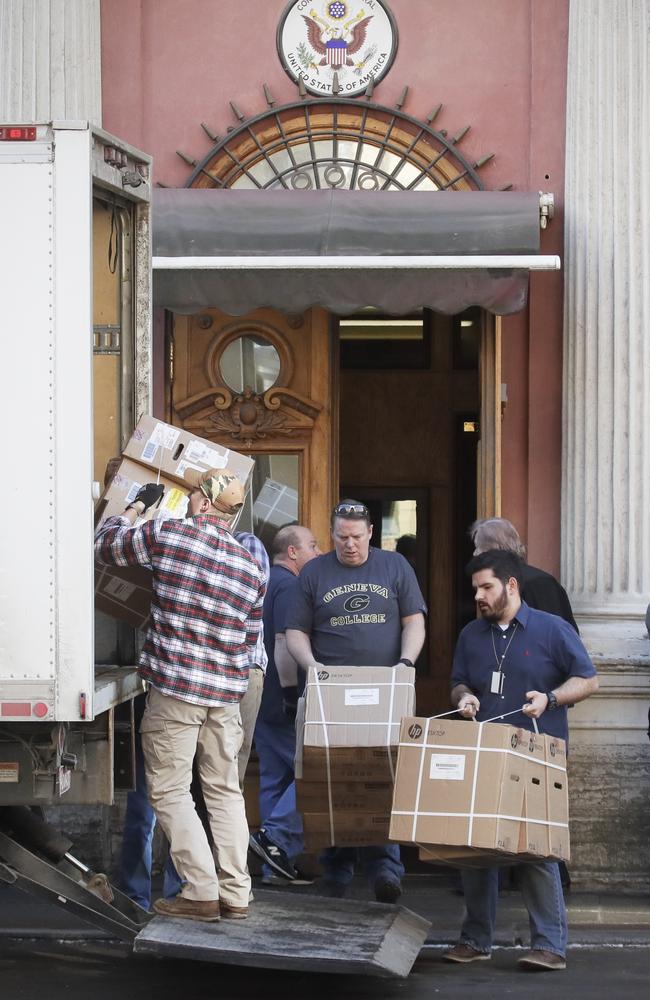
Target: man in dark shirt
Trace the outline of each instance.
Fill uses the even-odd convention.
[[[372,528],[368,508],[353,500],[340,502],[333,510],[331,524],[334,551],[311,561],[301,573],[295,599],[287,622],[286,637],[288,649],[301,668],[340,665],[394,666],[401,663],[412,667],[423,646],[425,634],[424,617],[426,607],[413,570],[400,554],[370,547]],[[400,881],[403,872],[398,845],[380,845],[359,848],[358,852],[379,901],[394,903],[401,893]],[[353,876],[357,850],[350,848],[329,848],[321,857],[328,889],[333,895],[342,895]]]
[[[465,718],[483,721],[505,714],[509,724],[531,730],[536,719],[540,731],[568,741],[567,706],[583,700],[597,690],[598,683],[594,667],[577,633],[558,616],[532,609],[520,598],[521,561],[514,553],[502,550],[490,550],[472,559],[468,566],[480,617],[466,626],[459,637],[453,662],[451,702]],[[554,861],[520,865],[521,888],[529,914],[531,930],[531,951],[519,961],[523,967],[541,970],[565,969],[567,921],[558,865]],[[466,912],[459,943],[444,956],[449,962],[464,963],[490,959],[498,893],[498,868],[462,870]]]
[[[468,530],[474,544],[474,555],[493,549],[501,549],[514,552],[522,560],[521,591],[521,598],[532,608],[560,616],[579,632],[568,596],[561,584],[549,573],[524,561],[527,553],[515,526],[505,518],[494,518],[476,520]]]
[[[260,799],[261,829],[250,837],[250,847],[264,861],[263,880],[265,884],[297,885],[306,883],[293,863],[303,848],[302,819],[296,808],[295,780],[295,719],[299,682],[296,663],[286,649],[285,624],[300,571],[308,562],[321,554],[316,540],[309,529],[299,524],[280,528],[273,541],[271,551],[272,565],[263,608],[264,638],[268,659],[265,682],[255,732],[255,745],[260,765]]]

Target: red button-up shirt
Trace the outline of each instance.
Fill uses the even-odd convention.
[[[99,562],[121,566],[139,565],[152,570],[153,593],[150,622],[139,665],[140,675],[164,694],[195,704],[220,705],[238,702],[247,689],[249,665],[262,623],[262,605],[265,589],[262,573],[257,563],[233,538],[227,526],[216,517],[201,515],[187,519],[155,519],[133,528],[125,517],[110,517],[100,527],[96,535],[95,552]]]

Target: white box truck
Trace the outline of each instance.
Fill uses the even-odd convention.
[[[4,447],[0,512],[0,805],[70,803],[110,803],[113,799],[116,749],[125,786],[131,784],[129,715],[116,727],[116,707],[128,703],[141,688],[136,672],[135,632],[93,612],[93,508],[107,459],[119,452],[134,428],[136,414],[151,411],[151,344],[150,157],[85,122],[0,125],[0,273],[2,280],[0,366],[3,376],[1,423]]]

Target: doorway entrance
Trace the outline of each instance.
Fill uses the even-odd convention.
[[[400,550],[412,563],[429,608],[426,645],[418,662],[418,712],[445,711],[449,698],[449,676],[454,643],[459,628],[474,616],[471,592],[463,570],[471,552],[466,530],[477,515],[477,470],[480,405],[479,366],[481,352],[482,312],[471,308],[458,316],[448,317],[426,310],[404,317],[386,317],[371,309],[339,322],[340,394],[339,448],[340,460],[340,495],[367,503],[373,518],[373,544],[385,549]]]

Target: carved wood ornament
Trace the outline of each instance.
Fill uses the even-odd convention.
[[[271,436],[296,437],[310,434],[322,406],[285,387],[274,387],[261,394],[247,386],[242,393],[236,394],[225,388],[212,388],[178,403],[175,408],[185,428],[203,437],[227,436],[251,449],[256,442]]]

